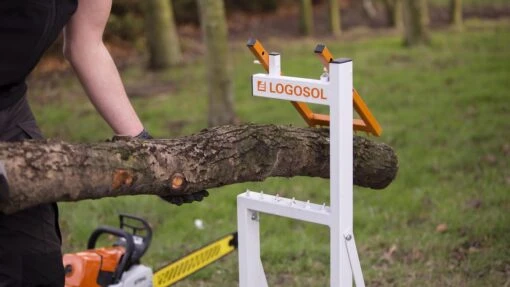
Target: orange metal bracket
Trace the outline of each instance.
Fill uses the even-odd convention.
[[[353,89],[353,95],[354,109],[362,119],[354,119],[354,130],[363,131],[370,133],[376,136],[380,136],[382,132],[382,128],[364,101],[359,94],[356,89]],[[321,61],[326,69],[330,68],[329,67],[329,63],[333,61],[334,59],[328,48],[325,45],[319,44],[314,51]]]
[[[354,130],[364,131],[380,137],[382,130],[378,122],[372,114],[357,91],[353,88],[353,95],[354,107],[357,113],[360,115],[361,119],[354,119],[354,124],[353,126]],[[291,102],[301,116],[309,126],[329,126],[329,122],[330,120],[329,115],[319,114],[313,113],[305,103],[297,102]],[[250,38],[248,41],[247,46],[268,73],[269,68],[269,55],[260,42],[254,38]],[[315,50],[316,55],[318,55],[327,70],[329,67],[329,63],[334,59],[325,45],[318,45]]]

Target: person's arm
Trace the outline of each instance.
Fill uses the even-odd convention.
[[[64,55],[72,65],[88,96],[95,107],[117,135],[136,136],[142,132],[143,126],[131,104],[126,94],[123,84],[116,66],[102,39],[104,30],[111,10],[112,0],[80,0],[76,11],[64,29]]]

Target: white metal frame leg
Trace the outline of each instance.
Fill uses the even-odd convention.
[[[330,267],[330,286],[335,287],[347,286],[352,287],[352,273],[347,250],[344,246],[344,233],[352,229],[353,223],[353,135],[352,125],[353,119],[352,98],[353,82],[351,59],[334,60],[329,66],[330,86],[329,98],[330,104],[330,201],[332,221],[330,233],[331,262]]]
[[[359,287],[365,287],[361,266],[356,246],[354,236],[351,232],[344,233],[345,245],[349,258],[350,265],[356,286]]]
[[[238,226],[238,242],[242,244],[238,244],[239,260],[239,282],[240,286],[253,287],[266,287],[268,286],[266,277],[263,268],[260,255],[260,243],[259,212],[250,209],[242,202],[238,202],[237,214]]]

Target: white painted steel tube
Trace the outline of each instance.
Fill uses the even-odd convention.
[[[331,262],[330,283],[330,287],[352,287],[353,280],[351,268],[343,234],[348,230],[352,230],[353,222],[353,111],[353,73],[352,59],[340,59],[332,61],[329,66],[330,86],[330,149],[330,203],[332,219],[330,229]]]
[[[269,55],[269,75],[278,76],[282,75],[281,74],[281,58],[280,54],[275,52],[271,52]]]
[[[238,196],[237,203],[238,238],[239,274],[239,286],[246,287],[266,287],[268,286],[260,257],[260,237],[259,220],[258,211],[250,210],[245,201],[240,200],[240,196]]]

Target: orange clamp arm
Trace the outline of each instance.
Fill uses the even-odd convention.
[[[356,89],[353,89],[353,98],[354,108],[358,114],[362,119],[354,119],[354,130],[363,131],[371,133],[376,136],[380,136],[382,132],[382,128],[364,101],[359,94]],[[326,69],[329,69],[329,63],[333,61],[334,59],[328,48],[324,44],[320,44],[316,46],[314,51],[321,61]]]

